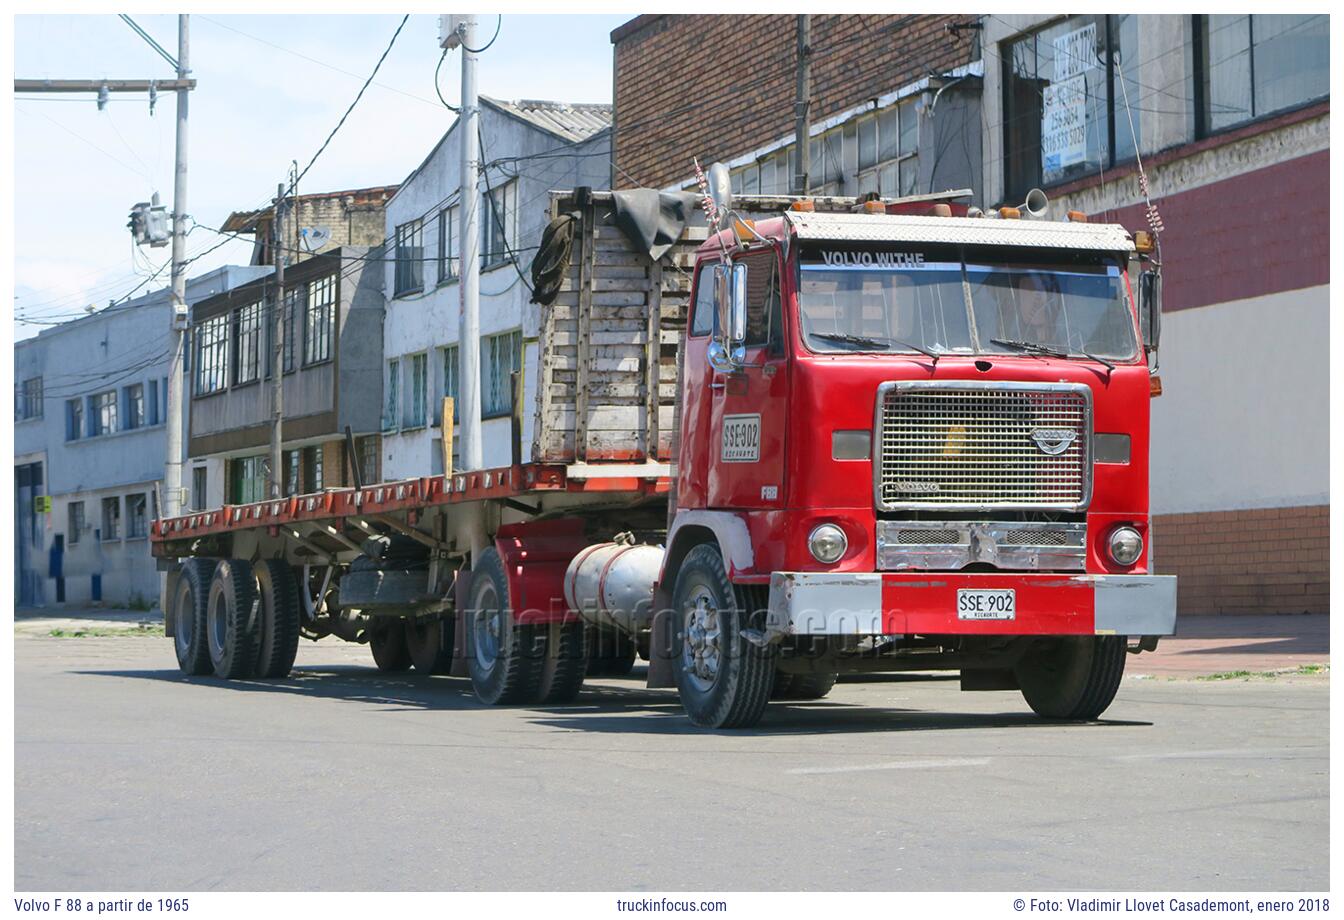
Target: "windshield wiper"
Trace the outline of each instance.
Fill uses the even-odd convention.
[[[894,346],[906,348],[920,353],[932,359],[935,364],[942,354],[911,343],[893,339],[881,339],[845,333],[824,333],[812,332],[812,336],[818,338],[866,347],[889,349]]]
[[[1018,340],[991,338],[991,343],[1033,355],[1067,358],[1067,353],[1043,344]]]
[[[1081,350],[1081,354],[1093,361],[1101,364],[1107,368],[1108,372],[1114,370],[1116,366],[1114,363],[1105,358],[1093,354],[1085,350]]]

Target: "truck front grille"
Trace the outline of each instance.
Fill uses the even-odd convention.
[[[879,389],[877,428],[876,499],[879,509],[936,508],[1039,508],[1084,510],[1091,496],[1091,393],[1087,385],[925,381],[889,383]]]

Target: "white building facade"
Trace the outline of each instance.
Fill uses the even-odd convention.
[[[530,302],[530,265],[542,228],[548,223],[549,190],[581,186],[606,187],[610,170],[610,106],[536,101],[506,102],[482,97],[480,117],[482,182],[477,194],[480,228],[480,356],[483,463],[487,467],[509,465],[512,451],[512,372],[521,370],[524,406],[522,440],[525,458],[531,441],[538,360],[538,307]],[[420,167],[408,177],[386,206],[385,317],[381,479],[394,480],[444,472],[442,398],[458,396],[460,158],[459,123],[454,123]]]

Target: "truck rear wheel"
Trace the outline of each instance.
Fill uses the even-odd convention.
[[[836,683],[838,677],[836,673],[821,672],[802,674],[786,674],[781,672],[776,675],[771,700],[790,701],[801,701],[822,699],[827,696]]]
[[[229,679],[252,676],[256,665],[260,636],[256,584],[251,565],[246,560],[231,559],[218,562],[210,586],[207,633],[210,659],[217,677]]]
[[[283,678],[289,675],[296,657],[300,624],[298,587],[292,568],[282,560],[268,559],[257,563],[253,569],[258,587],[260,622],[260,638],[255,676],[265,678]]]
[[[1113,700],[1122,678],[1125,665],[1127,638],[1118,636],[1079,636],[1044,642],[1026,653],[1014,670],[1024,697],[1033,710],[1043,718],[1059,720],[1092,720],[1100,716]]]
[[[582,622],[570,624],[552,624],[546,628],[546,653],[537,700],[542,703],[570,703],[580,694],[589,663],[586,646],[585,626]]]
[[[588,675],[596,677],[622,677],[628,675],[633,668],[636,658],[636,644],[628,635],[612,629],[588,627]]]
[[[535,701],[539,690],[545,662],[545,633],[534,626],[516,625],[510,604],[507,578],[501,558],[494,547],[489,547],[474,561],[466,615],[468,668],[475,693],[482,702],[490,706]]]
[[[213,560],[189,557],[184,564],[173,594],[174,646],[180,670],[185,675],[200,675],[210,673],[212,668],[207,636],[208,607],[210,588],[215,564]]]
[[[673,606],[676,623],[673,644],[673,661],[681,703],[693,723],[715,729],[749,727],[759,720],[771,695],[775,673],[774,649],[762,649],[741,636],[751,614],[764,600],[764,592],[752,588],[738,589],[728,580],[719,550],[712,544],[701,544],[687,554],[678,573],[673,594]]]
[[[449,617],[436,617],[417,620],[407,620],[405,627],[406,646],[412,663],[416,671],[428,674],[447,674],[451,666],[453,651],[455,619]]]
[[[407,641],[405,621],[398,618],[386,617],[374,617],[368,628],[368,639],[374,662],[380,672],[399,672],[411,668],[412,660]]]

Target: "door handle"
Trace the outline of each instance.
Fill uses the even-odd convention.
[[[725,381],[712,381],[709,388],[719,390],[725,389],[726,385]]]

